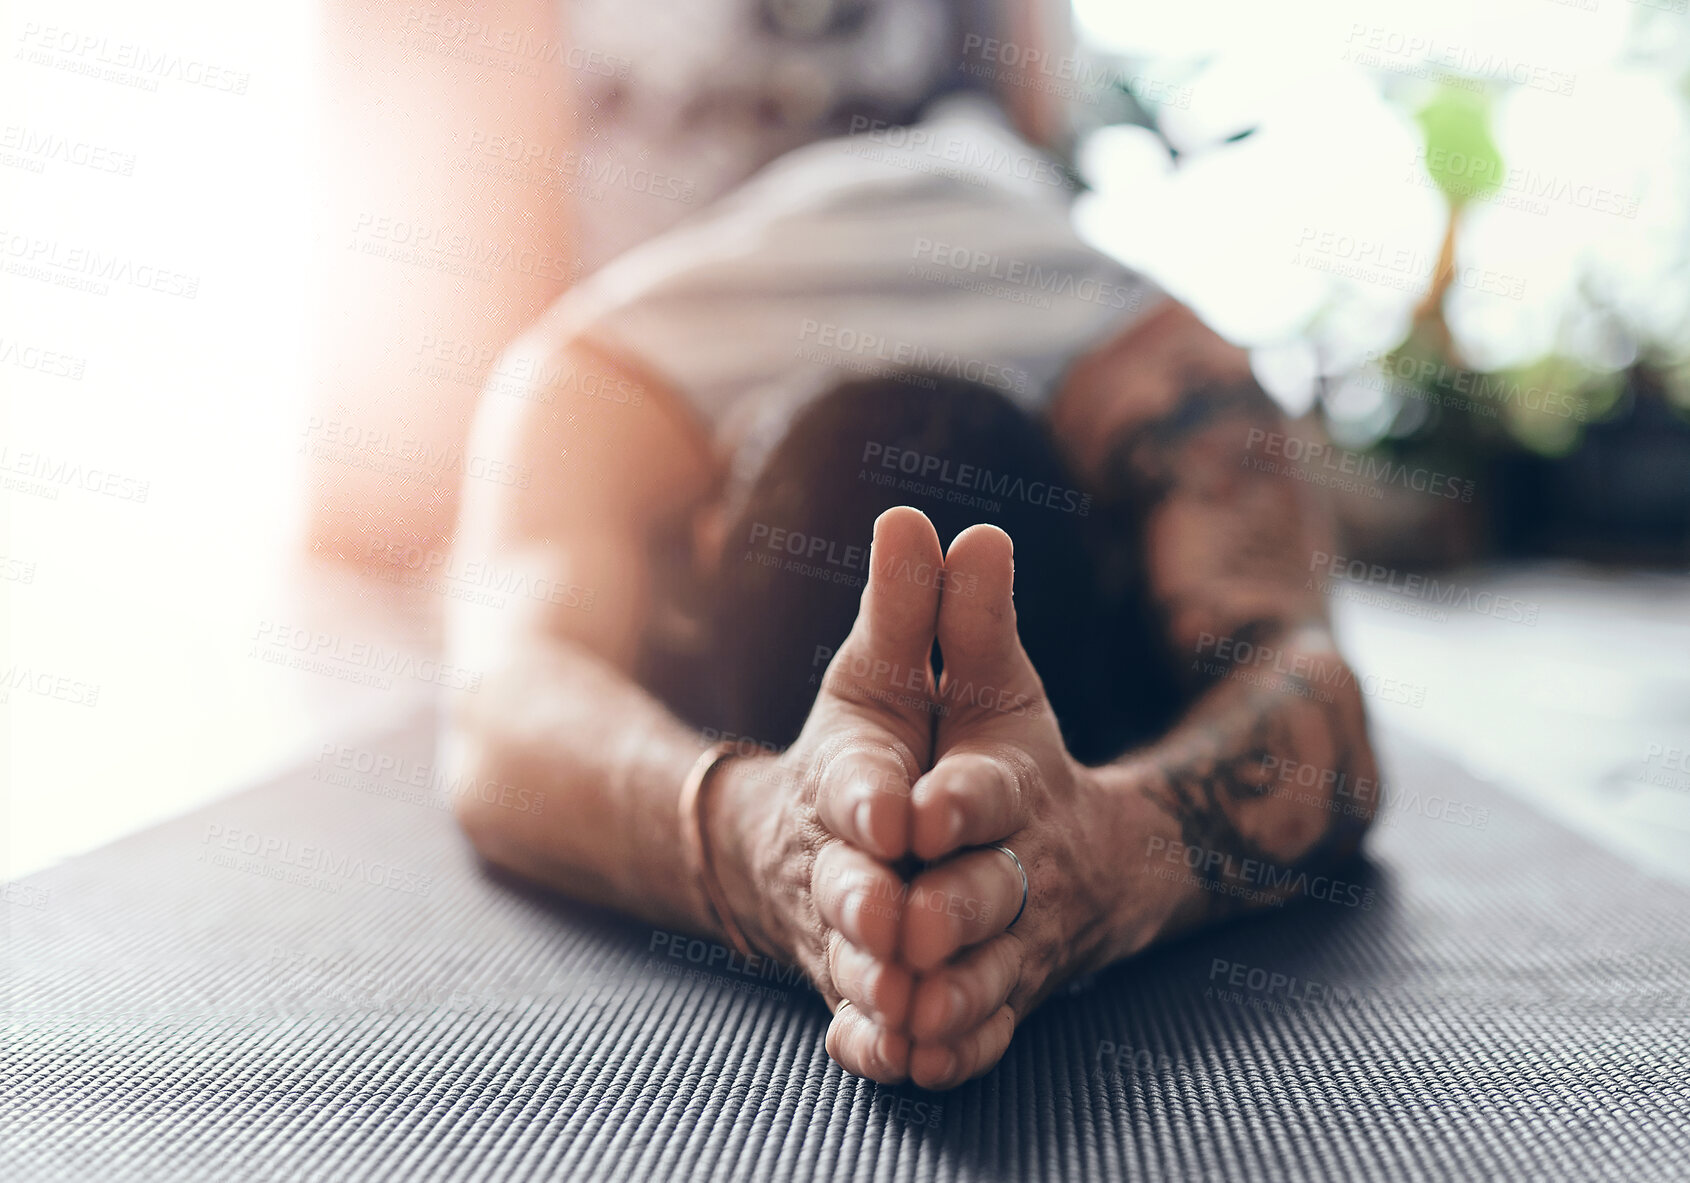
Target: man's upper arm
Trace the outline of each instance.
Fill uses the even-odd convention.
[[[578,643],[626,670],[632,666],[645,613],[648,583],[646,544],[654,527],[691,509],[711,488],[714,469],[708,438],[678,399],[631,365],[574,340],[560,340],[542,326],[511,346],[498,369],[504,375],[484,391],[469,444],[471,463],[508,477],[507,481],[466,480],[455,550],[460,565],[481,562],[496,567],[500,583],[518,588],[499,611],[455,600],[452,624],[453,646],[489,663],[522,637],[547,636]]]
[[[1325,622],[1324,598],[1310,579],[1310,560],[1317,549],[1331,550],[1329,517],[1318,495],[1281,464],[1257,464],[1259,440],[1292,430],[1279,409],[1254,381],[1245,352],[1223,341],[1183,306],[1171,303],[1076,365],[1068,375],[1052,415],[1053,426],[1086,479],[1142,522],[1147,580],[1177,656],[1190,659],[1205,635],[1246,639]]]
[[[1136,342],[1131,331],[1072,370],[1052,419],[1104,504],[1137,520],[1144,542],[1145,575],[1176,670],[1195,694],[1182,721],[1137,766],[1188,847],[1226,853],[1228,868],[1253,860],[1280,868],[1318,868],[1355,851],[1371,819],[1371,809],[1347,810],[1333,788],[1326,800],[1276,779],[1274,769],[1308,766],[1350,784],[1378,782],[1359,685],[1331,643],[1320,582],[1310,577],[1315,550],[1330,549],[1330,520],[1320,493],[1264,441],[1294,429],[1251,376],[1246,358],[1177,305],[1147,324]],[[1247,897],[1227,894],[1225,876],[1205,867],[1195,915],[1212,918],[1243,909]],[[1259,664],[1264,655],[1272,659],[1263,676],[1232,679],[1235,662]]]

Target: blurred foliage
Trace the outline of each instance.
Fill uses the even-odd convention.
[[[1665,371],[1663,375],[1667,397],[1681,412],[1690,415],[1690,356]]]
[[[1424,135],[1427,170],[1454,207],[1472,199],[1483,199],[1498,189],[1504,175],[1501,154],[1490,134],[1488,95],[1443,84],[1414,116]]]
[[[1565,456],[1577,450],[1586,427],[1619,411],[1627,379],[1623,372],[1601,371],[1554,352],[1520,368],[1488,371],[1469,370],[1456,353],[1444,316],[1445,285],[1436,283],[1409,336],[1387,357],[1387,372],[1411,375],[1410,391],[1387,435],[1410,447],[1417,440],[1442,452],[1456,452],[1476,461],[1486,452],[1517,447],[1544,457]],[[1490,132],[1491,95],[1444,83],[1414,115],[1424,137],[1426,169],[1450,205],[1446,252],[1459,236],[1464,208],[1497,192],[1506,173],[1504,159]]]
[[[1522,367],[1484,371],[1460,366],[1424,331],[1415,333],[1384,360],[1385,372],[1396,377],[1392,387],[1399,400],[1398,413],[1386,436],[1408,447],[1442,442],[1443,449],[1477,461],[1485,452],[1521,448],[1544,457],[1564,456],[1576,450],[1587,426],[1607,419],[1620,409],[1626,385],[1626,371],[1600,371],[1563,356],[1551,354]]]
[[[1604,186],[1625,151],[1660,153],[1661,110],[1640,111],[1634,124],[1620,107],[1605,107],[1606,121],[1563,117],[1572,142],[1592,141],[1590,173],[1529,155],[1511,162],[1502,148],[1521,132],[1516,95],[1529,87],[1517,77],[1482,71],[1443,70],[1433,54],[1409,70],[1403,60],[1370,70],[1384,103],[1420,133],[1420,166],[1450,213],[1429,286],[1407,316],[1404,336],[1381,359],[1378,347],[1331,350],[1338,357],[1373,359],[1347,374],[1316,370],[1315,396],[1330,433],[1355,447],[1460,455],[1479,468],[1504,455],[1562,458],[1578,451],[1594,425],[1628,420],[1638,398],[1663,404],[1668,431],[1690,414],[1690,333],[1636,312],[1676,307],[1683,302],[1639,291],[1638,284],[1690,283],[1690,235],[1669,217],[1638,218],[1638,203],[1651,198],[1656,214],[1690,183],[1690,176],[1660,169],[1643,181],[1615,181],[1611,199],[1631,206],[1601,228],[1616,233],[1615,257],[1655,253],[1653,270],[1628,257],[1609,267],[1600,235],[1589,235],[1585,259],[1565,249],[1587,232],[1560,217],[1591,208],[1581,194]],[[1540,224],[1547,256],[1577,269],[1591,264],[1596,277],[1573,276],[1581,291],[1569,299],[1553,289],[1559,277],[1532,284],[1536,328],[1551,327],[1543,355],[1511,368],[1475,369],[1451,329],[1452,314],[1469,342],[1478,336],[1453,283],[1456,265],[1475,266],[1474,240],[1496,239],[1496,214],[1554,213]],[[1250,105],[1242,95],[1224,98],[1196,119],[1186,111],[1190,93],[1211,94],[1203,56],[1161,58],[1154,54],[1113,58],[1114,104],[1089,110],[1091,124],[1131,123],[1151,131],[1178,166],[1181,143],[1198,155],[1251,136],[1261,113],[1305,131],[1324,117],[1318,101],[1301,108]],[[1631,32],[1612,55],[1615,70],[1665,75],[1690,97],[1690,25],[1678,0],[1671,10],[1650,0],[1632,13]],[[1302,333],[1320,355],[1330,341],[1371,322],[1340,298],[1315,312]],[[1252,77],[1237,46],[1227,44],[1234,57],[1219,74],[1220,93]],[[1588,327],[1602,322],[1613,347],[1593,349]],[[1115,19],[1112,0],[1093,0],[1089,17]],[[1564,93],[1569,105],[1586,94],[1587,78]],[[1617,75],[1587,80],[1600,86],[1632,85]],[[1356,396],[1356,384],[1384,394],[1376,400]],[[1518,357],[1520,350],[1485,350],[1494,355]],[[1264,177],[1272,176],[1269,162],[1257,161]],[[1141,90],[1127,80],[1150,80]]]
[[[1220,177],[1249,205],[1254,180],[1269,194],[1258,238],[1270,239],[1294,202],[1376,252],[1413,247],[1411,264],[1373,266],[1366,250],[1337,250],[1326,289],[1293,276],[1291,317],[1249,307],[1239,291],[1272,301],[1270,253],[1244,249],[1242,283],[1199,247],[1190,251],[1189,298],[1235,317],[1245,344],[1266,350],[1290,403],[1312,388],[1315,409],[1335,442],[1443,471],[1484,475],[1485,501],[1472,507],[1516,547],[1555,544],[1642,553],[1669,535],[1682,555],[1690,543],[1690,106],[1690,27],[1681,0],[1614,5],[1562,1],[1562,13],[1514,0],[1510,20],[1487,10],[1486,52],[1439,54],[1409,35],[1421,27],[1461,29],[1467,5],[1393,0],[1379,26],[1353,25],[1350,39],[1400,36],[1404,48],[1342,54],[1342,68],[1287,33],[1282,47],[1313,67],[1305,87],[1261,67],[1279,33],[1270,19],[1210,30],[1202,6],[1161,22],[1179,48],[1163,53],[1116,0],[1082,0],[1086,20],[1141,51],[1114,63],[1119,74],[1156,82],[1093,118],[1149,128],[1174,164],[1164,175],[1139,136],[1118,140],[1120,210],[1129,219],[1137,206],[1127,176],[1190,186],[1194,225],[1226,208]],[[1439,562],[1470,557],[1479,537],[1431,502],[1390,521],[1374,510],[1356,515],[1358,533],[1420,535],[1411,552],[1430,562],[1427,538],[1450,536]],[[1300,166],[1324,140],[1356,165],[1338,181]],[[1249,136],[1255,142],[1232,161],[1184,170],[1181,149],[1197,160]],[[1491,69],[1517,50],[1545,72]],[[1145,252],[1177,279],[1182,257]],[[1397,162],[1419,150],[1404,179]]]

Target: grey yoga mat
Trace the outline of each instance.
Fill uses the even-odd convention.
[[[876,1179],[1662,1179],[1690,1178],[1690,895],[1649,878],[1421,748],[1385,736],[1391,794],[1365,863],[1342,869],[1325,899],[1242,920],[1137,958],[1050,1002],[1024,1024],[999,1068],[950,1094],[880,1086],[842,1074],[822,1050],[827,1011],[807,987],[775,965],[746,965],[712,945],[565,902],[485,872],[456,831],[433,769],[429,722],[333,748],[299,771],[5,888],[4,1058],[0,1058],[0,1179]],[[557,807],[511,797],[511,809]]]

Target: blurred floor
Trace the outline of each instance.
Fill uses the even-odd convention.
[[[1614,574],[1570,562],[1453,574],[1446,582],[1464,590],[1459,602],[1489,604],[1482,591],[1515,598],[1539,609],[1532,624],[1451,608],[1444,620],[1428,620],[1408,614],[1426,606],[1399,596],[1366,597],[1361,587],[1339,583],[1333,605],[1340,641],[1360,672],[1425,687],[1423,704],[1416,708],[1375,694],[1368,702],[1377,726],[1413,735],[1446,750],[1471,772],[1501,785],[1654,874],[1690,884],[1690,772],[1684,768],[1690,744],[1690,576],[1643,573]]]
[[[0,880],[21,877],[181,814],[320,756],[326,746],[391,727],[429,707],[436,684],[415,675],[435,673],[426,663],[439,635],[433,620],[411,591],[317,562],[288,566],[272,551],[270,563],[224,567],[187,582],[132,580],[117,603],[102,605],[64,594],[37,627],[41,651],[54,654],[55,663],[37,665],[20,652],[20,665],[41,672],[96,670],[98,698],[91,709],[16,689],[0,691],[0,717],[11,737],[0,809]],[[113,556],[94,553],[87,560],[96,567]],[[136,546],[150,553],[157,541],[143,538]],[[107,585],[91,582],[90,596]]]

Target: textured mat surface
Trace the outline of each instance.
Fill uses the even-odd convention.
[[[5,889],[5,1053],[0,1069],[0,1179],[41,1179],[1095,1179],[1494,1178],[1651,1180],[1690,1178],[1690,901],[1421,751],[1387,744],[1395,792],[1346,903],[1310,903],[1220,929],[1117,968],[1031,1017],[994,1073],[950,1094],[883,1088],[841,1074],[821,1047],[827,1012],[803,984],[727,961],[725,951],[544,897],[483,874],[455,834],[424,729],[332,749],[304,770]]]

